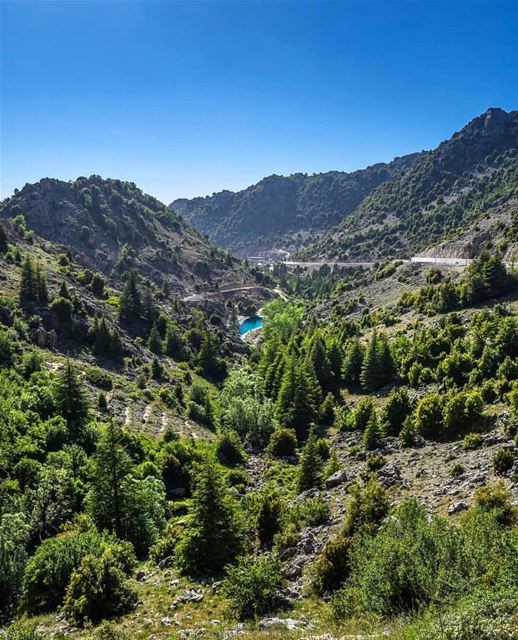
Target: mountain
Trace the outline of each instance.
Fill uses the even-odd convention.
[[[152,196],[143,193],[134,183],[102,178],[94,175],[67,182],[47,177],[34,184],[28,184],[0,204],[0,217],[54,245],[70,249],[79,264],[119,281],[131,267],[159,286],[166,285],[171,292],[183,293],[205,288],[213,289],[222,285],[255,284],[254,277],[245,272],[239,263],[225,252],[213,246],[193,229],[181,218]]]
[[[389,163],[381,163],[350,173],[335,171],[311,175],[299,173],[288,176],[272,175],[239,192],[224,191],[205,197],[176,200],[169,206],[202,233],[207,234],[213,242],[243,256],[277,248],[292,251],[313,240],[324,231],[337,224],[360,204],[362,200],[383,183],[411,167],[421,154],[415,154],[395,159]]]
[[[490,109],[473,120],[434,150],[421,154],[407,171],[382,184],[361,202],[354,212],[302,253],[307,258],[325,257],[343,259],[377,259],[389,257],[408,257],[440,242],[472,224],[472,229],[476,232],[476,221],[493,214],[507,203],[510,209],[516,208],[515,196],[518,192],[518,111],[505,112],[501,109]]]

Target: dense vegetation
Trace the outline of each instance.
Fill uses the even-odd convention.
[[[398,264],[380,264],[370,273],[320,270],[306,276],[278,270],[271,275],[291,296],[265,305],[262,335],[248,344],[236,341],[235,308],[225,316],[188,307],[137,268],[115,277],[82,268],[69,250],[51,253],[9,226],[0,236],[0,261],[8,267],[0,300],[0,607],[11,640],[40,640],[32,621],[51,623],[57,613],[86,637],[125,639],[120,620],[145,614],[138,605],[166,571],[169,588],[177,581],[196,587],[167,600],[167,608],[213,596],[231,619],[245,621],[303,606],[287,583],[300,574],[329,625],[399,625],[393,638],[515,639],[518,626],[515,588],[518,581],[518,513],[516,508],[518,405],[518,316],[516,312],[516,275],[508,270],[498,254],[485,252],[455,281],[430,268],[425,287],[405,295],[392,309],[318,313],[335,296],[354,296],[357,285],[371,286],[397,273]],[[417,452],[427,443],[429,456],[445,447],[477,456],[494,430],[503,433],[491,457],[492,472],[501,482],[480,485],[455,519],[428,510],[408,488],[383,481],[394,467],[386,459],[394,452]],[[156,435],[127,425],[125,406],[138,399],[174,418]],[[304,567],[297,566],[301,547],[314,554]],[[195,424],[197,438],[186,437],[178,427]],[[360,462],[362,470],[353,474],[344,460]],[[461,464],[451,466],[451,477],[463,476]],[[122,399],[115,409],[116,391]]]

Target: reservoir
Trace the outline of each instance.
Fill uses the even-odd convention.
[[[241,322],[239,331],[241,336],[245,335],[247,333],[252,330],[259,329],[262,327],[263,321],[260,316],[252,316],[247,318]]]

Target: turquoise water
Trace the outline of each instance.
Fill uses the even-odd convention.
[[[241,322],[239,332],[240,330],[240,335],[244,335],[250,331],[256,329],[262,328],[263,321],[260,316],[252,316],[247,318]]]

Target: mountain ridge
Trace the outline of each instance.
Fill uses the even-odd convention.
[[[177,199],[169,206],[202,233],[206,233],[212,241],[243,256],[273,248],[294,249],[310,237],[320,233],[338,222],[349,213],[370,193],[387,179],[411,166],[420,154],[415,153],[395,158],[387,163],[381,162],[352,172],[332,171],[313,174],[297,173],[286,176],[273,174],[242,190],[235,192],[224,190],[205,197]]]

